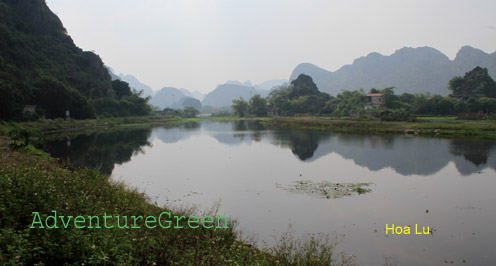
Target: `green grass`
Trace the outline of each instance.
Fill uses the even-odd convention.
[[[37,130],[48,133],[62,132],[67,131],[80,131],[122,127],[120,128],[131,127],[150,127],[156,125],[168,124],[173,123],[177,123],[181,121],[179,117],[156,115],[155,116],[151,115],[151,116],[125,117],[96,119],[63,121],[63,119],[51,120],[40,120],[29,122],[0,122],[0,132],[3,135],[13,127],[19,127]]]
[[[267,117],[246,117],[230,116],[226,116],[224,117],[202,117],[202,120],[221,121],[239,121],[243,120],[260,121],[267,121],[271,119]]]
[[[6,136],[10,130],[16,127],[41,131],[45,133],[54,133],[69,132],[73,131],[78,132],[87,132],[104,129],[133,128],[145,128],[169,124],[176,124],[192,122],[199,122],[204,120],[221,121],[229,121],[250,120],[267,121],[270,119],[265,117],[263,118],[256,117],[250,118],[242,118],[233,116],[225,117],[207,117],[185,118],[163,115],[152,115],[148,116],[128,117],[80,120],[76,120],[64,121],[63,119],[51,120],[40,120],[29,122],[8,122],[0,121],[0,136]]]
[[[416,119],[420,122],[442,123],[466,124],[495,124],[496,120],[491,119],[481,120],[459,120],[458,121],[456,117],[445,117],[439,116],[441,117],[419,117]]]
[[[142,216],[152,215],[157,217],[161,212],[172,210],[167,207],[161,207],[151,204],[144,194],[121,183],[113,181],[87,168],[75,169],[64,161],[54,159],[29,145],[18,151],[11,150],[7,147],[9,142],[6,138],[0,136],[0,218],[0,264],[7,265],[181,265],[354,265],[354,258],[334,251],[334,243],[328,239],[311,237],[301,240],[294,238],[280,238],[276,241],[277,245],[263,250],[254,247],[240,240],[240,234],[235,231],[233,222],[228,229],[220,229],[190,228],[183,222],[184,229],[147,228],[139,221],[140,228],[136,229],[103,228],[79,229],[73,227],[53,229],[29,228],[33,221],[33,212],[39,212],[44,220],[55,209],[59,216],[97,215]],[[199,215],[190,211],[172,211],[173,215]],[[212,212],[204,212],[204,215],[216,215]]]
[[[346,120],[333,118],[319,117],[276,117],[264,122],[268,125],[281,128],[310,130],[349,133],[374,134],[402,134],[430,136],[457,137],[479,138],[492,139],[496,138],[496,121],[461,121],[450,118],[425,118],[416,122],[391,122]]]

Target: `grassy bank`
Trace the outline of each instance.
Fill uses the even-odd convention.
[[[161,115],[152,115],[148,116],[128,117],[80,120],[76,120],[64,121],[63,119],[51,120],[40,120],[29,122],[4,122],[0,121],[0,136],[6,136],[10,130],[17,127],[34,130],[37,130],[47,134],[69,132],[80,132],[107,129],[138,128],[146,128],[154,126],[166,125],[193,122],[199,122],[203,120],[222,121],[254,120],[265,121],[269,118],[243,118],[231,116],[227,117],[209,117],[183,118],[175,116]]]
[[[77,131],[84,131],[105,129],[112,128],[141,127],[147,127],[180,122],[182,118],[171,116],[157,115],[155,116],[123,117],[115,118],[90,119],[86,120],[76,120],[64,121],[63,119],[51,120],[40,120],[29,122],[0,122],[0,135],[5,135],[12,127],[20,127],[34,130],[38,130],[45,133],[55,133]]]
[[[226,116],[224,117],[205,117],[202,119],[207,119],[213,121],[241,121],[245,120],[250,121],[267,121],[271,119],[267,117],[248,117],[230,116]]]
[[[229,223],[229,229],[190,228],[184,219],[179,223],[184,229],[147,228],[141,219],[137,222],[139,228],[86,228],[78,229],[72,224],[66,228],[58,221],[59,228],[30,228],[33,224],[35,211],[40,214],[42,222],[55,210],[58,216],[103,216],[104,214],[116,216],[158,216],[165,211],[172,212],[172,215],[192,215],[183,211],[172,211],[165,207],[159,207],[149,203],[145,195],[87,169],[75,169],[69,164],[52,158],[40,151],[28,146],[19,151],[9,150],[7,138],[0,137],[0,218],[0,264],[5,265],[147,265],[308,265],[353,264],[353,257],[338,256],[334,252],[334,244],[323,238],[311,237],[304,242],[296,242],[290,238],[281,238],[276,247],[262,251],[240,241],[239,236],[233,229],[233,224]],[[208,212],[197,216],[214,215],[223,215]]]
[[[496,139],[496,121],[462,121],[449,118],[422,118],[415,122],[392,122],[370,121],[345,120],[341,119],[320,117],[276,117],[265,122],[267,125],[281,128],[313,130],[346,133],[377,134],[402,134],[431,136],[462,137]]]

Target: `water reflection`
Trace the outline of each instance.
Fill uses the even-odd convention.
[[[215,139],[221,143],[229,145],[236,145],[247,144],[249,145],[253,142],[258,142],[262,140],[262,135],[266,134],[265,133],[266,127],[258,121],[233,121],[235,122],[227,121],[216,122],[208,121],[204,121],[202,125],[203,130],[209,132]]]
[[[130,160],[131,156],[150,144],[156,137],[165,143],[174,143],[185,140],[197,134],[205,133],[216,139],[219,143],[231,146],[265,141],[291,151],[296,157],[305,162],[312,162],[329,154],[335,153],[344,158],[353,160],[355,164],[376,171],[386,168],[391,168],[403,175],[430,175],[437,172],[443,168],[450,162],[454,162],[458,171],[463,175],[470,175],[488,167],[496,169],[496,157],[494,153],[495,141],[437,139],[402,136],[372,136],[328,133],[294,130],[269,129],[258,121],[250,121],[220,122],[204,121],[183,124],[175,126],[166,126],[152,129],[135,129],[76,136],[71,139],[64,139],[48,142],[46,150],[56,157],[69,158],[72,163],[77,166],[85,165],[99,170],[103,173],[110,175],[115,163],[121,164]]]
[[[85,134],[74,137],[67,137],[60,139],[51,141],[47,141],[45,150],[55,157],[69,160],[71,164],[77,167],[84,166],[94,169],[105,175],[110,175],[116,163],[121,164],[130,160],[133,155],[142,152],[143,147],[150,146],[149,139],[151,135],[151,129],[134,129],[130,130],[124,130],[116,132],[96,132],[89,134]]]
[[[179,141],[184,140],[192,136],[192,133],[196,132],[201,128],[201,124],[197,122],[193,122],[191,123],[187,123],[176,125],[165,126],[154,128],[154,133],[152,137],[151,142],[153,142],[153,138],[159,138],[162,142],[167,143],[174,143]]]
[[[273,135],[272,144],[278,145],[282,147],[286,147],[291,149],[292,153],[296,155],[300,160],[305,161],[309,160],[313,158],[315,152],[319,146],[319,143],[327,141],[331,135],[327,134],[317,133],[305,131],[288,131],[276,130]]]

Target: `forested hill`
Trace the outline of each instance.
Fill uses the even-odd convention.
[[[64,115],[59,113],[63,109],[70,109],[74,116],[82,118],[91,117],[98,113],[98,102],[93,104],[93,100],[105,98],[119,100],[112,88],[111,78],[100,57],[92,52],[84,51],[76,46],[58,17],[49,9],[44,0],[0,0],[0,119],[18,119],[25,104],[33,104],[38,106],[47,117],[59,117]],[[58,100],[59,106],[54,106]]]
[[[357,90],[361,88],[368,90],[372,88],[382,89],[388,87],[395,87],[396,94],[429,92],[433,94],[445,95],[449,94],[448,81],[455,76],[460,76],[478,66],[488,69],[491,76],[496,78],[496,53],[488,54],[478,49],[468,46],[464,46],[458,52],[455,59],[451,60],[445,55],[436,49],[428,47],[410,48],[403,48],[388,57],[377,53],[372,53],[354,60],[353,64],[344,66],[334,72],[328,71],[308,63],[304,63],[297,66],[291,75],[290,80],[295,80],[301,73],[311,76],[320,90],[335,96],[343,90]]]

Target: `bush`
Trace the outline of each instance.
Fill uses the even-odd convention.
[[[11,142],[8,147],[14,150],[19,150],[25,148],[29,145],[32,145],[36,147],[40,148],[44,146],[44,136],[42,132],[38,130],[30,129],[26,129],[15,127],[9,131],[8,135],[11,140]]]
[[[401,110],[397,111],[393,110],[388,110],[381,112],[379,115],[380,120],[383,121],[405,121],[412,122],[416,121],[416,117],[407,113],[407,112]]]

